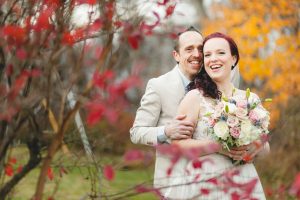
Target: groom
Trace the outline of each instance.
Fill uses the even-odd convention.
[[[177,108],[180,102],[186,93],[185,88],[194,78],[199,71],[202,65],[202,48],[203,38],[200,32],[194,28],[190,27],[181,33],[179,33],[174,45],[173,56],[177,63],[177,65],[169,72],[156,78],[150,79],[146,87],[146,91],[141,100],[141,106],[138,108],[133,126],[130,130],[130,135],[132,143],[137,143],[155,146],[159,144],[165,143],[169,140],[191,138],[195,125],[191,121],[185,120],[185,115],[176,116]],[[168,186],[168,179],[166,179],[167,168],[170,166],[170,162],[168,158],[156,151],[156,159],[154,177],[154,187],[158,188]]]

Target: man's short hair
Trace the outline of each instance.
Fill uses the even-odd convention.
[[[199,30],[192,26],[190,26],[190,27],[181,32],[177,33],[177,36],[175,40],[174,41],[174,50],[178,52],[179,50],[179,39],[180,35],[184,33],[189,31],[193,31],[198,33],[202,36],[201,32]]]

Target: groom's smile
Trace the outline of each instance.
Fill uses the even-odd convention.
[[[202,36],[198,32],[192,31],[187,31],[189,32],[185,32],[179,36],[179,46],[178,51],[173,51],[173,55],[175,59],[179,64],[179,66],[183,74],[191,81],[194,77],[199,71],[201,67],[203,61],[202,58],[202,46],[203,40]]]

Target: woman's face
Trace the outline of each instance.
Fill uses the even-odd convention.
[[[220,38],[214,38],[207,40],[207,41],[204,45],[203,49],[204,59],[204,65],[205,69],[208,74],[212,79],[213,80],[218,82],[226,80],[230,80],[231,66],[235,64],[236,58],[236,56],[232,56],[231,53],[229,44],[226,39]]]

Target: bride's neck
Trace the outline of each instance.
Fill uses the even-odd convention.
[[[231,82],[227,82],[225,83],[216,83],[219,91],[222,92],[222,96],[229,97],[231,97],[233,95],[234,87],[232,83]]]

